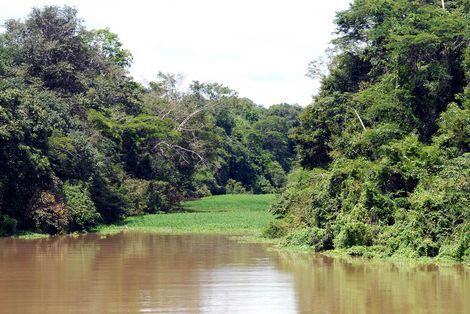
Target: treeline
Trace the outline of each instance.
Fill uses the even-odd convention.
[[[177,75],[159,74],[155,81],[146,86],[133,80],[128,71],[133,57],[110,30],[87,30],[73,8],[52,6],[33,10],[26,20],[8,20],[0,37],[0,235],[13,234],[16,228],[54,234],[89,229],[100,223],[111,223],[130,215],[175,210],[182,199],[215,194],[247,192],[258,193],[272,193],[284,186],[295,155],[293,143],[288,137],[290,130],[298,125],[299,107],[283,104],[266,108],[256,105],[248,99],[238,97],[237,93],[223,85],[194,82],[183,92],[179,87],[180,79]]]
[[[272,210],[281,218],[267,230],[267,235],[283,237],[286,243],[313,246],[316,251],[339,249],[353,255],[425,257],[470,261],[470,157],[469,153],[470,131],[470,50],[468,46],[470,33],[470,3],[466,1],[446,1],[444,10],[440,1],[406,0],[355,0],[347,10],[338,13],[336,18],[337,36],[334,42],[333,56],[328,65],[328,74],[323,76],[320,92],[301,115],[301,123],[291,136],[297,145],[301,167],[291,174],[286,188]],[[312,63],[310,75],[321,75],[321,63]]]

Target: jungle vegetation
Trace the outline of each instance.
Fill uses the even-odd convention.
[[[184,199],[227,193],[274,193],[284,186],[295,157],[294,145],[288,134],[298,123],[300,106],[281,104],[266,108],[238,95],[234,90],[216,83],[192,82],[186,90],[180,89],[181,77],[173,74],[160,73],[148,84],[139,83],[128,73],[133,57],[119,40],[118,36],[107,29],[87,30],[74,8],[47,6],[32,11],[25,20],[8,20],[0,37],[0,235],[9,235],[20,229],[52,234],[88,230],[102,223],[114,223],[128,216],[177,210]]]
[[[470,37],[470,2],[466,0],[447,1],[421,0],[355,0],[348,9],[337,14],[336,21],[337,30],[330,61],[323,65],[320,61],[312,63],[308,71],[311,76],[321,76],[321,88],[311,104],[301,113],[300,124],[291,135],[297,146],[299,167],[290,174],[287,186],[271,209],[279,218],[265,233],[272,237],[281,237],[286,244],[313,246],[316,251],[341,250],[352,255],[402,256],[411,258],[432,257],[470,262],[470,256],[470,85],[470,49],[468,45]]]
[[[466,0],[354,0],[347,10],[338,13],[335,20],[337,31],[326,61],[318,60],[309,65],[308,76],[321,79],[321,87],[310,105],[303,109],[296,105],[280,104],[268,108],[255,104],[224,85],[194,81],[187,89],[181,90],[179,75],[159,73],[153,82],[143,84],[133,79],[129,72],[133,56],[109,29],[87,30],[73,8],[49,6],[33,10],[25,20],[8,20],[0,37],[0,234],[9,235],[20,229],[53,234],[92,229],[99,223],[112,224],[141,214],[176,211],[183,200],[218,194],[254,193],[259,194],[279,193],[270,209],[277,218],[264,232],[266,236],[280,238],[283,244],[308,246],[317,251],[338,250],[353,255],[445,259],[470,262],[470,85],[470,2]],[[146,225],[137,216],[124,221]],[[150,225],[159,225],[155,215]]]

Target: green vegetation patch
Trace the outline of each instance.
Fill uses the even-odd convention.
[[[271,222],[274,220],[274,216],[267,211],[275,195],[269,194],[262,195],[242,194],[240,195],[228,195],[212,196],[193,201],[189,201],[183,202],[184,211],[180,212],[167,213],[130,217],[125,219],[122,224],[117,225],[103,226],[98,228],[98,232],[115,232],[125,230],[133,230],[159,232],[166,233],[216,233],[246,235],[260,235],[262,230]]]
[[[298,166],[289,176],[287,185],[271,209],[279,219],[265,230],[265,235],[278,239],[284,245],[310,247],[316,251],[367,257],[381,257],[393,259],[452,261],[470,264],[470,57],[468,25],[468,1],[446,1],[445,9],[434,1],[402,0],[353,0],[349,9],[336,13],[337,34],[333,42],[334,52],[325,68],[318,62],[312,63],[308,73],[313,77],[321,76],[321,86],[313,101],[300,115],[299,124],[290,135],[296,145]]]

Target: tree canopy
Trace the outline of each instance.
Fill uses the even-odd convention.
[[[470,108],[469,1],[446,1],[445,10],[437,1],[381,0],[357,0],[336,16],[337,34],[327,75],[322,78],[320,90],[313,103],[302,112],[299,125],[290,136],[297,144],[301,167],[291,174],[287,187],[273,209],[282,219],[268,230],[273,235],[284,235],[288,242],[301,238],[318,250],[344,249],[353,254],[403,255],[411,257],[426,256],[469,260],[470,172],[469,168]],[[319,74],[313,62],[310,75]]]
[[[286,183],[286,173],[290,171],[295,156],[293,142],[287,137],[290,130],[297,126],[301,107],[283,104],[267,108],[255,104],[229,88],[216,83],[193,82],[188,90],[181,90],[179,75],[159,73],[154,82],[144,85],[134,80],[128,72],[133,56],[109,29],[87,30],[72,7],[47,6],[33,11],[25,20],[10,20],[5,23],[5,31],[0,36],[0,163],[0,233],[11,233],[14,226],[39,232],[56,233],[89,229],[101,222],[110,223],[129,215],[175,210],[182,199],[217,194],[241,192],[268,193],[277,191]]]

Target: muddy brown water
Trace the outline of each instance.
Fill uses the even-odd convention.
[[[265,245],[239,243],[225,236],[183,235],[163,235],[129,232],[106,236],[91,234],[75,237],[65,236],[34,240],[0,239],[0,313],[236,313],[470,313],[470,287],[468,270],[461,266],[446,267],[397,265],[390,263],[335,259],[313,254],[285,253],[269,250]]]

